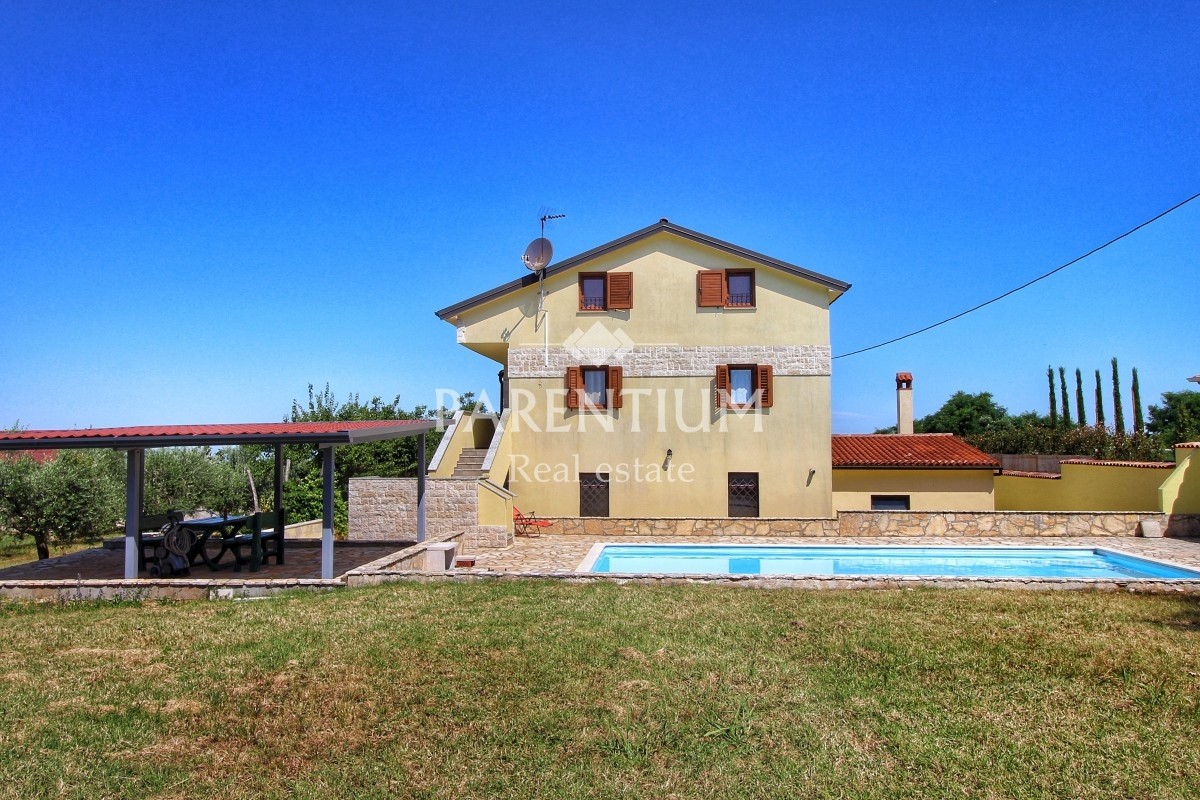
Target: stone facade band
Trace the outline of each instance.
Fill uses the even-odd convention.
[[[547,350],[542,347],[513,347],[508,352],[508,378],[545,378],[562,377],[567,367],[585,364],[622,366],[625,378],[654,377],[697,377],[712,376],[718,364],[767,364],[773,366],[775,376],[831,376],[831,348],[825,345],[683,346],[679,345],[656,345],[625,348],[580,348],[552,346]]]

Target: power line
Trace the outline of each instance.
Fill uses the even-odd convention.
[[[877,349],[923,333],[948,323],[996,302],[1049,277],[1064,269],[1097,253],[1173,212],[1200,197],[1200,193],[1197,193],[1099,246],[1015,288],[966,310],[935,323],[895,338],[874,345],[838,355],[834,359],[844,358]]]

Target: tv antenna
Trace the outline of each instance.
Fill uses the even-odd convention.
[[[553,255],[553,247],[551,241],[545,237],[545,229],[547,221],[565,218],[565,214],[554,213],[548,210],[543,210],[539,217],[540,227],[540,235],[528,245],[522,257],[523,262],[527,269],[537,274],[539,286],[538,295],[538,307],[535,319],[535,328],[540,321],[545,340],[545,360],[548,365],[548,314],[544,307],[545,296],[544,283],[545,269],[552,259]]]

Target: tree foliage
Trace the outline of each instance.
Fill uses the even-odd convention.
[[[953,394],[939,410],[915,422],[914,431],[918,433],[950,433],[960,436],[966,436],[983,432],[996,427],[1010,424],[1007,410],[995,402],[991,393],[985,392],[973,394],[960,391]]]
[[[1165,392],[1162,396],[1162,405],[1151,405],[1148,410],[1149,418],[1147,429],[1150,434],[1160,437],[1167,446],[1190,442],[1200,441],[1200,391],[1187,390],[1176,392]]]
[[[94,541],[115,530],[123,514],[123,475],[119,454],[108,450],[66,450],[44,463],[38,463],[26,454],[14,459],[0,458],[0,526],[17,538],[32,537],[40,559],[49,558],[51,545],[64,546],[77,540]]]
[[[1120,391],[1120,382],[1117,357],[1111,358],[1112,378],[1113,415],[1114,427],[1117,431],[1124,431],[1125,427],[1122,402]]]

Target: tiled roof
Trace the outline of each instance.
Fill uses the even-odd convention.
[[[1187,443],[1182,443],[1174,445],[1177,448],[1200,448],[1200,442],[1191,442]]]
[[[997,469],[1001,464],[952,434],[834,434],[832,438],[833,468],[889,467],[920,468],[980,468]]]
[[[1073,459],[1061,460],[1061,464],[1078,465],[1109,466],[1158,469],[1174,469],[1176,465],[1174,462],[1153,462],[1131,461],[1101,460],[1092,459],[1081,458],[1077,459]]]
[[[1007,476],[1053,480],[1061,479],[1061,474],[1054,473],[1014,470],[1010,470],[1004,469],[1001,474]]]
[[[158,447],[201,444],[235,444],[241,442],[275,443],[300,442],[343,444],[412,435],[431,429],[438,423],[433,420],[365,420],[361,421],[253,423],[157,426],[139,426],[58,430],[28,430],[0,432],[0,450],[32,450],[48,447]]]

